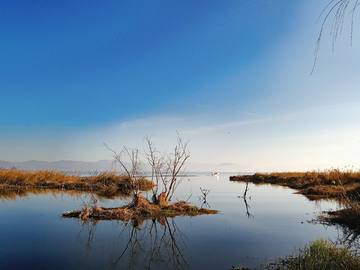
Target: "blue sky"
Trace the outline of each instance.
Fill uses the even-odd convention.
[[[360,155],[360,82],[359,71],[360,20],[355,15],[353,45],[350,45],[350,15],[345,18],[343,32],[336,42],[334,52],[330,36],[330,22],[326,26],[314,73],[310,76],[314,60],[315,43],[322,23],[316,20],[329,0],[284,1],[280,0],[235,1],[78,1],[0,1],[0,8],[0,120],[0,160],[9,161],[42,160],[46,161],[69,160],[94,161],[111,158],[109,151],[100,145],[106,143],[115,150],[120,150],[122,146],[144,148],[144,135],[151,136],[161,150],[168,151],[176,140],[176,130],[185,140],[190,140],[191,163],[237,163],[245,170],[303,170],[358,164]]]

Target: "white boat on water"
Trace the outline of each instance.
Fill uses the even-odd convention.
[[[217,178],[220,174],[217,172],[216,172],[211,175],[213,176],[217,176]]]

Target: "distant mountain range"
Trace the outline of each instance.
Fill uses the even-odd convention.
[[[114,163],[113,160],[101,160],[94,162],[73,161],[67,160],[56,161],[54,162],[39,161],[31,160],[33,161],[19,162],[0,161],[0,168],[4,168],[9,169],[14,168],[27,171],[46,170],[54,170],[68,172],[89,172],[115,170],[122,171],[122,169],[119,164]],[[219,164],[205,163],[197,163],[187,162],[185,168],[185,172],[223,172],[246,173],[262,172],[299,171],[306,171],[330,169],[333,167],[342,169],[352,164],[357,171],[360,167],[360,163],[356,162],[349,164],[338,164],[338,166],[334,166],[330,164],[319,164],[311,166],[310,165],[294,166],[294,168],[290,168],[285,170],[281,167],[264,167],[260,170],[250,165],[243,166],[236,163],[223,163]]]
[[[72,172],[76,171],[81,172],[88,172],[114,170],[114,169],[121,170],[120,166],[111,160],[102,160],[94,162],[73,161],[67,160],[56,161],[54,162],[39,161],[31,160],[33,161],[20,162],[16,162],[0,161],[0,168],[4,168],[8,169],[15,168],[21,170],[30,170],[28,171],[37,170],[55,170],[68,172]],[[244,172],[250,168],[234,163],[223,163],[218,165],[209,163],[194,163],[188,162],[185,169],[189,172]]]
[[[9,169],[14,168],[22,170],[42,170],[49,169],[47,170],[70,171],[77,171],[81,172],[88,171],[99,171],[114,170],[114,165],[112,167],[113,161],[109,160],[102,160],[95,162],[72,161],[68,160],[64,160],[52,162],[40,161],[30,160],[32,161],[20,162],[14,162],[0,161],[0,167]]]

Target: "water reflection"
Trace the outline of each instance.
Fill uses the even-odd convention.
[[[296,247],[303,246],[319,237],[335,238],[337,234],[334,227],[314,226],[303,221],[313,218],[317,211],[333,209],[337,206],[332,202],[311,202],[304,197],[285,187],[265,185],[259,186],[251,184],[245,201],[239,195],[244,195],[245,183],[227,181],[230,174],[221,174],[219,181],[209,174],[189,176],[190,180],[182,182],[173,198],[187,198],[193,189],[195,201],[203,194],[199,188],[210,190],[207,199],[213,209],[220,210],[220,215],[199,216],[194,218],[184,217],[164,220],[160,219],[143,221],[136,220],[125,223],[120,221],[80,222],[75,219],[59,219],[63,211],[78,209],[85,202],[90,202],[90,194],[86,195],[81,191],[41,190],[0,191],[0,211],[3,217],[0,222],[0,253],[1,269],[22,269],[26,268],[41,269],[164,269],[227,269],[238,263],[247,263],[247,268],[256,267],[263,258],[284,257]],[[129,200],[122,201],[106,200],[106,207],[118,207]],[[346,240],[358,239],[355,234],[338,232]]]
[[[110,264],[110,269],[118,269],[116,268],[127,269],[188,269],[189,266],[183,254],[187,240],[185,235],[180,231],[173,218],[160,217],[148,220],[134,219],[128,222],[118,222],[117,225],[121,230],[118,236],[113,239],[112,245],[105,244],[112,247],[109,256],[111,257]],[[92,249],[95,234],[97,230],[98,222],[95,221],[81,222],[81,229],[77,237],[77,241],[80,241],[88,252]]]
[[[247,192],[250,190],[249,183],[247,180],[246,183],[245,188],[243,196],[236,196],[239,198],[243,199],[245,205],[246,211],[246,215],[248,218],[252,218],[254,217],[249,211],[250,207],[247,201]],[[251,200],[251,196],[249,196],[250,201]]]
[[[76,199],[81,199],[84,195],[86,196],[95,197],[100,200],[104,200],[111,199],[113,200],[130,198],[131,196],[125,193],[119,192],[109,194],[109,193],[104,194],[100,193],[94,193],[89,191],[79,190],[75,190],[53,189],[33,189],[23,188],[21,189],[0,189],[0,200],[3,201],[10,200],[15,201],[20,198],[25,198],[31,195],[41,195],[50,194],[55,197],[59,196],[64,197]]]
[[[350,248],[358,250],[360,249],[360,232],[359,228],[355,229],[354,228],[350,228],[344,225],[336,225],[337,230],[338,234],[336,239],[339,244],[348,246]]]
[[[339,223],[336,222],[336,220],[326,219],[314,219],[310,221],[307,222],[314,224],[321,224],[325,226],[326,228],[331,227],[335,227],[337,232],[337,237],[336,235],[335,240],[338,244],[349,247],[350,249],[359,250],[360,250],[360,228],[357,223],[350,226],[350,225]]]
[[[204,205],[209,208],[211,208],[210,205],[207,201],[207,196],[211,190],[207,189],[202,189],[200,186],[200,190],[202,194],[203,195],[198,196],[199,200],[202,204],[200,208],[203,208]]]
[[[248,203],[247,202],[246,198],[244,198],[244,201],[246,209],[246,214],[248,218],[252,218],[255,217],[251,214],[250,213],[249,211],[250,207]]]

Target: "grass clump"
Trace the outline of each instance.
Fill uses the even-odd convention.
[[[340,247],[324,238],[322,239],[318,239],[302,248],[301,247],[291,255],[285,257],[284,259],[278,258],[272,262],[262,265],[255,269],[278,270],[340,270],[356,270],[360,269],[360,259],[358,255],[347,247]],[[244,269],[251,270],[250,268],[246,268],[241,265],[237,267],[233,266],[232,270],[246,270]]]
[[[289,256],[284,259],[278,259],[274,264],[272,269],[279,269],[316,270],[324,269],[325,270],[339,270],[337,269],[347,270],[360,269],[360,259],[355,253],[351,251],[346,247],[337,247],[337,245],[332,243],[328,240],[324,239],[318,239],[303,248],[299,248],[295,253],[295,256]]]
[[[69,175],[63,172],[53,171],[48,170],[36,171],[13,170],[7,169],[0,169],[0,184],[7,186],[31,186],[42,185],[44,186],[54,184],[73,183],[81,180],[82,178],[78,175]]]
[[[185,201],[179,201],[173,204],[167,204],[165,205],[160,201],[152,203],[142,196],[142,193],[137,193],[133,195],[133,201],[130,203],[121,207],[115,208],[110,208],[98,207],[96,199],[93,203],[93,205],[86,205],[81,209],[77,211],[72,211],[64,213],[61,217],[74,217],[86,221],[90,219],[95,220],[112,220],[112,219],[125,221],[132,220],[143,220],[161,217],[173,217],[181,215],[193,216],[207,214],[215,214],[219,211],[201,208],[199,209],[195,206],[191,206]],[[165,195],[165,191],[161,194]]]

